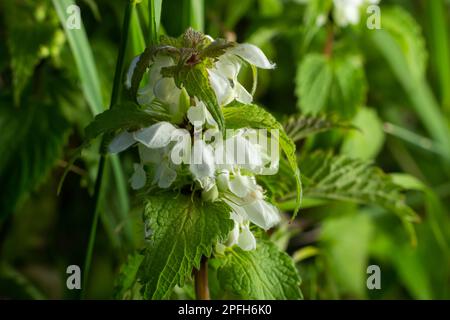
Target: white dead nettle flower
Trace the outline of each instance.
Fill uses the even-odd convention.
[[[268,159],[268,151],[256,137],[256,131],[251,129],[239,129],[223,141],[218,125],[204,103],[196,98],[190,99],[185,90],[177,87],[173,78],[161,76],[161,69],[175,65],[174,58],[158,53],[147,71],[146,85],[137,90],[137,102],[146,109],[157,108],[154,102],[163,103],[170,114],[172,120],[159,122],[133,132],[125,131],[115,137],[109,146],[109,152],[114,153],[121,152],[134,145],[138,146],[140,159],[139,163],[134,164],[134,172],[130,180],[132,189],[140,189],[147,185],[146,165],[154,168],[151,184],[163,189],[171,187],[180,175],[190,174],[191,178],[202,191],[202,200],[207,201],[223,200],[231,209],[231,218],[235,225],[229,236],[226,246],[237,245],[244,250],[252,250],[256,248],[256,240],[250,228],[250,222],[265,230],[272,228],[281,220],[277,208],[266,201],[262,187],[257,184],[254,175],[261,174]],[[220,105],[224,106],[234,100],[251,104],[253,97],[237,80],[243,63],[247,62],[259,68],[270,69],[275,67],[258,47],[250,44],[238,44],[228,49],[215,61],[214,66],[208,69],[209,79]],[[132,77],[141,56],[137,56],[132,62],[128,71],[125,84],[129,89],[132,85]],[[193,128],[191,132],[186,129],[180,128],[181,124],[186,124],[186,128]]]
[[[345,27],[349,25],[355,25],[359,23],[361,10],[364,5],[373,4],[378,4],[380,0],[333,0],[334,5],[334,9],[333,16],[337,25],[341,27]]]
[[[238,82],[238,75],[244,61],[259,68],[266,69],[273,69],[276,64],[271,63],[259,47],[251,44],[245,43],[243,44],[239,44],[227,50],[226,53],[219,57],[213,68],[208,69],[209,76],[212,87],[216,94],[219,104],[222,106],[226,105],[235,99],[240,102],[245,103],[251,103],[253,99],[252,95]]]

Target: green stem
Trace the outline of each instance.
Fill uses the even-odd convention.
[[[107,157],[103,154],[101,154],[96,181],[94,191],[94,214],[92,220],[91,229],[88,244],[83,272],[83,283],[81,293],[81,298],[84,299],[86,295],[86,289],[88,281],[96,235],[99,215],[102,201],[103,189],[103,179],[106,167]],[[118,101],[123,75],[124,60],[129,31],[130,19],[132,10],[135,5],[134,1],[128,1],[125,10],[120,46],[116,65],[113,85],[110,103],[110,108],[113,108]],[[103,148],[106,141],[104,136],[100,147]]]
[[[162,0],[149,0],[149,23],[150,39],[150,43],[153,44],[157,44],[158,42],[158,38],[160,23]]]

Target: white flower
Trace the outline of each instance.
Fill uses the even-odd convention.
[[[135,162],[134,167],[134,172],[130,180],[132,189],[136,190],[140,189],[144,187],[146,183],[146,173],[144,169],[142,164],[136,164]]]
[[[335,21],[337,25],[341,27],[345,27],[349,25],[355,25],[359,23],[360,19],[360,11],[362,6],[366,4],[375,4],[379,3],[379,0],[333,0],[334,4],[334,9],[333,16]]]
[[[193,176],[200,184],[202,188],[207,189],[207,185],[209,188],[215,175],[215,162],[213,150],[211,146],[206,144],[203,140],[198,140],[193,142],[194,143],[191,155],[191,159],[189,167],[190,171]]]
[[[232,48],[228,49],[226,53],[219,57],[213,68],[207,70],[208,72],[212,88],[215,92],[220,105],[226,105],[235,99],[240,102],[248,104],[252,102],[253,98],[251,94],[238,82],[238,75],[242,66],[242,59],[259,68],[266,69],[271,69],[275,67],[275,65],[269,61],[262,51],[255,45],[245,43],[243,44],[238,44]]]
[[[149,148],[161,148],[167,146],[170,142],[172,138],[172,133],[176,132],[176,128],[171,123],[162,121],[143,129],[141,129],[135,132],[134,135],[135,140],[141,143]]]
[[[203,102],[198,102],[198,100],[196,106],[192,106],[188,109],[187,113],[187,117],[190,123],[195,126],[202,126],[206,124],[211,127],[217,127],[217,123],[216,122],[208,110]]]

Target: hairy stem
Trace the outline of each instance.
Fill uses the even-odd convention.
[[[206,257],[202,257],[201,263],[200,265],[200,269],[195,271],[195,286],[196,296],[197,300],[210,300],[210,297],[208,283],[208,261]]]
[[[81,299],[85,298],[86,294],[86,289],[88,281],[96,235],[97,227],[101,208],[103,192],[103,179],[106,169],[107,160],[106,155],[101,154],[94,191],[94,212],[86,254],[83,272],[83,283],[81,293]],[[132,10],[135,3],[130,1],[128,1],[126,5],[123,24],[121,39],[115,71],[110,103],[110,109],[118,102],[123,73],[124,59],[129,30],[130,20]],[[104,137],[101,144],[101,148],[103,148],[105,143],[105,137]]]

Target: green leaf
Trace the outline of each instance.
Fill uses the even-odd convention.
[[[117,299],[133,299],[140,293],[135,289],[138,287],[137,278],[138,271],[144,258],[144,256],[138,253],[134,253],[136,254],[129,255],[126,263],[122,265],[119,275],[115,284],[115,294],[114,294]]]
[[[14,103],[19,106],[21,94],[33,73],[35,67],[41,59],[46,56],[45,51],[51,44],[58,26],[51,20],[51,14],[37,19],[39,10],[48,10],[47,5],[41,1],[31,2],[19,2],[8,0],[4,0],[1,5],[7,31],[7,43],[9,48],[11,59],[11,66],[13,73]]]
[[[351,158],[341,155],[335,156],[330,153],[321,152],[317,152],[304,157],[300,161],[303,173],[304,189],[304,193],[305,197],[353,202],[363,204],[368,204],[380,206],[398,215],[404,224],[410,234],[412,241],[415,242],[411,222],[418,222],[419,218],[415,212],[408,206],[404,203],[403,189],[399,186],[395,184],[390,176],[383,173],[381,169],[375,167],[369,162]]]
[[[328,100],[330,87],[331,88],[333,76],[332,69],[327,57],[319,54],[309,54],[304,59],[298,68],[296,78],[296,93],[298,100],[298,107],[305,113],[317,114],[325,108]]]
[[[209,78],[205,66],[200,64],[195,66],[188,71],[185,78],[182,82],[188,93],[190,97],[196,97],[200,100],[204,102],[208,110],[211,114],[218,125],[220,130],[224,132],[225,124],[224,117],[221,108],[218,103],[215,93],[210,84]]]
[[[141,109],[135,103],[129,102],[124,102],[96,116],[94,120],[85,128],[85,138],[87,142],[104,133],[111,133],[120,129],[123,130],[135,130],[149,125],[155,123],[155,117]]]
[[[301,282],[299,275],[291,257],[277,248],[276,245],[269,241],[258,241],[257,248],[251,251],[245,251],[235,246],[227,250],[223,257],[218,257],[220,264],[217,272],[217,276],[222,289],[242,299],[261,300],[275,300],[282,299],[287,300],[302,299],[302,294],[299,287]]]
[[[339,128],[346,129],[351,129],[355,128],[353,125],[345,121],[341,120],[335,115],[324,114],[318,115],[309,115],[295,114],[283,121],[283,126],[287,134],[292,140],[293,142],[297,142],[311,135],[317,134],[323,132]]]
[[[361,57],[357,55],[349,55],[333,57],[332,63],[333,73],[333,82],[331,87],[330,98],[328,109],[337,112],[344,117],[350,119],[355,115],[359,107],[365,105],[367,86]]]
[[[69,125],[57,107],[33,103],[19,108],[14,108],[4,103],[0,109],[0,126],[2,130],[0,137],[0,143],[3,153],[0,159],[0,179],[2,183],[2,191],[0,195],[0,219],[5,217],[14,211],[19,203],[31,192],[37,188],[47,176],[54,165],[61,155],[63,147],[66,141]]]
[[[284,153],[294,174],[294,178],[296,183],[296,187],[297,205],[294,211],[294,218],[300,208],[302,195],[302,188],[300,176],[300,171],[297,164],[296,147],[293,141],[289,138],[281,124],[269,113],[262,108],[256,105],[244,105],[239,103],[235,103],[223,109],[227,127],[227,128],[232,129],[244,128],[263,129],[275,129],[279,130],[280,146]]]
[[[186,280],[191,276],[193,268],[199,269],[202,256],[210,257],[213,246],[219,241],[224,241],[234,225],[230,217],[230,209],[223,202],[203,202],[195,197],[168,192],[147,196],[145,211],[146,227],[152,233],[147,246],[143,263],[139,272],[139,277],[143,287],[144,298],[165,299],[169,297],[175,285],[183,286]]]
[[[349,132],[345,138],[341,148],[342,153],[354,158],[359,158],[365,160],[374,159],[382,149],[385,139],[385,135],[383,129],[383,123],[379,118],[375,110],[367,108],[361,108],[352,122],[355,127],[359,129]]]
[[[315,115],[322,111],[329,110],[339,113],[342,117],[351,118],[356,112],[358,107],[364,104],[366,96],[366,82],[362,64],[362,60],[360,56],[353,54],[338,55],[331,58],[320,54],[309,54],[304,59],[297,70],[296,85],[296,94],[298,98],[298,107],[305,113],[310,113]]]

